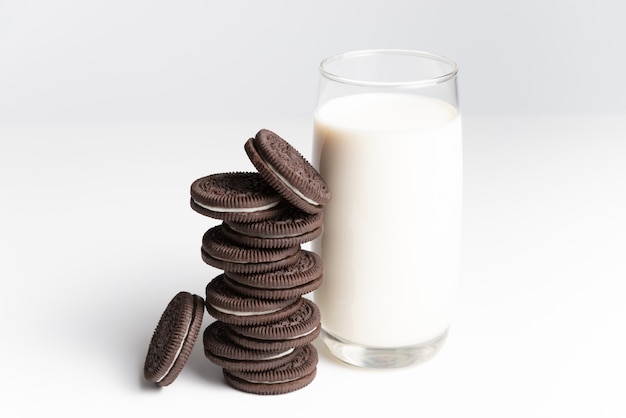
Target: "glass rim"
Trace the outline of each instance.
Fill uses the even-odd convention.
[[[438,84],[454,78],[458,72],[458,66],[456,62],[444,56],[424,51],[405,49],[370,49],[366,50],[357,50],[331,56],[321,61],[319,67],[320,74],[327,79],[341,83],[354,85],[376,87],[419,87],[430,86]],[[333,73],[326,68],[328,65],[342,60],[366,57],[377,55],[411,56],[441,62],[446,64],[451,68],[447,71],[443,71],[442,74],[434,77],[403,81],[373,81],[361,80],[342,76]]]

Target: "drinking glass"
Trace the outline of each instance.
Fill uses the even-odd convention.
[[[313,163],[327,182],[333,197],[324,209],[324,233],[312,243],[314,251],[321,255],[324,265],[323,285],[314,292],[314,300],[321,310],[322,339],[333,355],[349,364],[365,367],[390,368],[420,363],[433,357],[443,345],[451,324],[459,267],[462,209],[462,131],[457,89],[457,64],[448,58],[430,53],[410,50],[366,50],[350,52],[324,59],[320,65],[318,100],[314,118]]]

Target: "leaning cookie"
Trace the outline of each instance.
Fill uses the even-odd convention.
[[[182,370],[187,361],[200,330],[203,318],[204,308],[204,301],[200,296],[191,294],[187,292],[180,292],[170,301],[162,315],[151,339],[144,366],[144,377],[159,386],[166,386],[172,383]]]
[[[261,395],[275,395],[289,393],[303,388],[310,384],[314,379],[316,374],[318,359],[317,351],[313,345],[310,344],[296,349],[296,354],[290,362],[277,368],[269,370],[257,372],[251,372],[223,369],[223,374],[227,383],[234,388],[249,393]]]
[[[256,172],[232,172],[214,174],[194,180],[190,188],[190,205],[192,209],[201,214],[217,219],[241,222],[256,222],[274,217],[280,214],[285,207],[282,197]]]
[[[324,205],[330,201],[331,193],[325,181],[318,172],[292,145],[276,134],[268,130],[263,129],[245,143],[244,148],[250,160],[264,179],[290,203],[308,213],[317,213],[323,210]]]

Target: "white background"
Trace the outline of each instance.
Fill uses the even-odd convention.
[[[217,118],[264,117],[309,117],[315,103],[317,67],[321,58],[353,49],[384,48],[421,49],[446,55],[457,61],[461,68],[463,112],[468,115],[480,114],[608,111],[625,110],[626,66],[624,17],[626,7],[618,0],[530,0],[520,1],[476,0],[409,0],[371,1],[367,0],[269,1],[236,0],[225,2],[193,0],[176,1],[124,0],[58,0],[54,1],[0,0],[0,122],[71,122],[204,121]]]
[[[0,385],[2,416],[33,416],[55,411],[71,416],[101,416],[127,412],[166,416],[173,411],[210,414],[223,412],[271,416],[291,414],[298,408],[311,417],[328,411],[416,416],[552,417],[559,416],[626,416],[626,304],[626,100],[625,7],[620,1],[458,1],[187,1],[0,1],[0,278],[3,375]],[[465,201],[463,260],[455,322],[443,351],[429,363],[413,368],[390,371],[359,370],[331,360],[321,343],[318,377],[307,389],[279,397],[256,397],[229,389],[197,345],[185,370],[172,386],[156,391],[142,380],[141,369],[151,333],[168,301],[180,289],[202,294],[206,283],[218,273],[199,259],[200,235],[213,223],[188,208],[188,187],[195,178],[214,172],[251,169],[242,144],[261,127],[275,130],[308,156],[319,60],[329,55],[362,48],[406,48],[427,50],[449,56],[460,64],[461,102],[464,115]]]

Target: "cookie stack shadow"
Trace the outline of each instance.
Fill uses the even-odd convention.
[[[323,228],[323,207],[330,199],[330,192],[318,172],[287,142],[271,131],[263,130],[245,143],[245,150],[257,171],[212,174],[195,180],[191,186],[191,208],[197,212],[222,222],[207,230],[202,237],[201,258],[207,264],[222,271],[206,285],[205,309],[215,319],[203,332],[204,355],[212,362],[222,368],[226,383],[238,390],[263,395],[288,393],[305,387],[314,380],[317,372],[318,354],[312,343],[321,332],[320,313],[315,303],[305,296],[321,286],[323,278],[323,265],[319,255],[301,247],[319,236]]]

